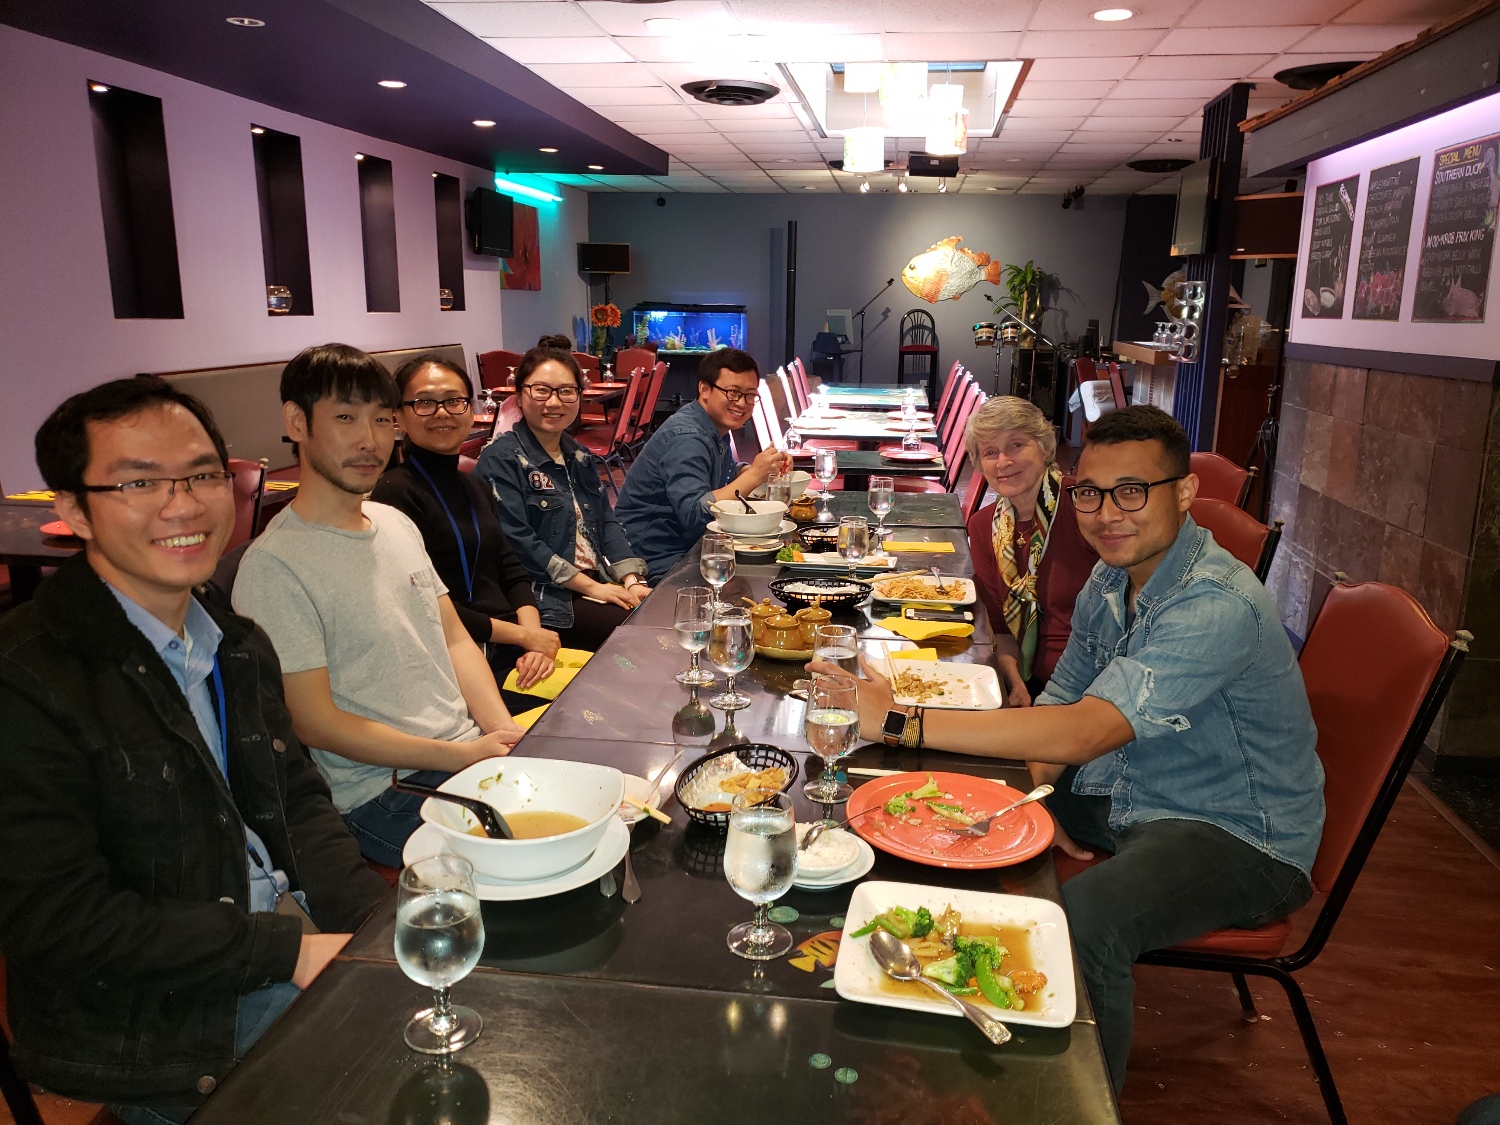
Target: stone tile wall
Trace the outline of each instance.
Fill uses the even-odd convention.
[[[1284,535],[1268,581],[1288,628],[1304,637],[1339,570],[1355,581],[1379,580],[1411,591],[1445,633],[1465,626],[1476,633],[1476,644],[1451,696],[1440,739],[1430,739],[1440,754],[1488,756],[1500,760],[1500,642],[1500,451],[1490,444],[1500,438],[1500,397],[1491,384],[1289,360],[1286,367],[1280,441],[1272,486],[1271,517],[1285,520]]]

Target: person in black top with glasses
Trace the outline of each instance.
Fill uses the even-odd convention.
[[[402,463],[382,474],[370,498],[401,510],[418,526],[435,569],[446,586],[462,624],[485,652],[501,686],[512,669],[517,671],[517,692],[501,692],[513,715],[547,702],[522,693],[551,674],[560,643],[557,633],[542,626],[528,574],[501,529],[495,502],[483,482],[460,470],[460,448],[471,431],[472,385],[466,372],[441,356],[430,354],[409,359],[394,373],[401,397],[399,420],[405,435]]]

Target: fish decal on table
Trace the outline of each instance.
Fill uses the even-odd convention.
[[[913,257],[902,271],[901,277],[908,290],[921,299],[934,304],[943,299],[957,299],[982,281],[992,284],[1000,283],[1002,265],[985,253],[958,248],[961,236],[949,236]]]
[[[830,970],[835,966],[842,936],[841,931],[826,931],[803,941],[795,947],[797,955],[788,959],[788,964],[805,972],[812,973],[819,964]]]

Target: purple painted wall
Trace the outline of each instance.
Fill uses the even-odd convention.
[[[432,172],[457,175],[466,190],[493,183],[490,172],[330,126],[99,54],[0,25],[0,261],[0,481],[7,492],[40,485],[31,450],[35,427],[62,398],[110,377],[285,359],[309,344],[338,340],[372,350],[461,342],[468,356],[502,344],[498,258],[465,257],[466,312],[439,311]],[[113,319],[86,85],[92,79],[162,98],[186,318],[170,321]],[[301,137],[315,316],[267,317],[250,128],[253,122]],[[355,152],[367,151],[393,161],[402,312],[368,313],[365,304]],[[587,308],[581,280],[548,270],[543,293],[506,294],[529,299],[521,319],[566,327]],[[573,246],[560,239],[586,227],[587,195],[563,187],[553,223],[543,223],[544,265],[573,259]]]

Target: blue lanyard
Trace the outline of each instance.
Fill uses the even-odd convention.
[[[227,784],[227,748],[228,744],[226,695],[218,657],[216,653],[211,674],[217,703],[220,747],[219,763]]]
[[[477,574],[478,558],[482,539],[476,508],[472,495],[467,495],[471,516],[476,537],[475,558],[471,567],[468,559],[467,552],[455,518],[431,475],[415,456],[409,461],[425,478],[446,515],[456,540],[460,557],[461,572],[466,588],[466,603],[472,603],[474,581]]]

